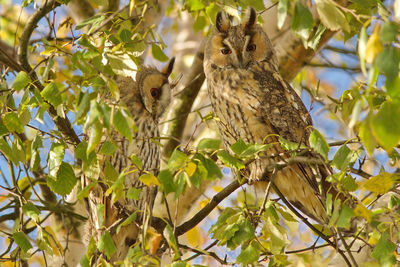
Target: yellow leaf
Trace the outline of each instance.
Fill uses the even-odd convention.
[[[132,16],[133,11],[135,7],[135,0],[130,0],[129,7],[129,15]]]
[[[3,202],[3,201],[8,199],[7,196],[3,195],[0,195],[0,203]]]
[[[373,231],[368,240],[368,243],[374,246],[374,244],[375,246],[380,238],[380,235],[378,231]]]
[[[374,61],[378,53],[379,53],[383,50],[383,46],[380,40],[379,35],[380,30],[380,26],[381,25],[377,24],[374,29],[372,34],[369,38],[366,45],[365,52],[365,58],[366,62],[371,63]]]
[[[359,203],[355,209],[354,210],[356,216],[360,216],[367,220],[369,222],[371,222],[372,215],[373,215],[371,211],[369,210],[363,205]]]
[[[209,202],[209,200],[205,199],[203,200],[201,200],[199,204],[199,205],[201,209],[205,207]]]
[[[40,55],[46,56],[50,56],[51,55],[57,51],[57,48],[55,47],[47,47],[45,50],[40,53]]]
[[[192,162],[190,162],[186,165],[185,170],[189,177],[191,177],[195,172],[197,168],[197,165],[194,163]]]
[[[140,177],[139,178],[140,181],[147,186],[155,185],[160,186],[160,184],[157,178],[153,175],[149,173],[145,174]]]
[[[218,193],[219,192],[223,190],[223,187],[221,186],[215,185],[217,186],[214,186],[212,187],[214,191]]]
[[[48,232],[47,233],[51,235],[52,237],[49,236],[48,240],[49,240],[51,246],[54,254],[56,255],[60,255],[60,251],[63,256],[64,254],[63,248],[57,239],[55,234],[51,227],[50,226],[46,226],[44,229]]]
[[[202,240],[199,230],[198,226],[197,226],[193,228],[186,233],[186,238],[190,246],[194,247],[198,247],[203,243]]]
[[[156,255],[157,250],[159,247],[160,243],[162,239],[162,235],[154,231],[148,231],[147,234],[149,234],[149,250],[152,255]]]
[[[393,186],[398,176],[388,173],[382,173],[378,175],[373,177],[372,177],[363,183],[363,187],[369,191],[378,194],[383,194],[389,191]]]

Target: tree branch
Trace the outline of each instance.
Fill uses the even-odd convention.
[[[44,16],[57,7],[61,5],[60,3],[55,0],[51,0],[37,10],[29,19],[24,29],[20,39],[19,53],[18,56],[20,63],[24,70],[31,74],[32,69],[28,61],[28,47],[30,38],[34,30],[38,25],[38,23]]]
[[[47,13],[61,5],[55,0],[51,0],[41,7],[31,16],[26,25],[21,36],[20,40],[20,44],[18,57],[21,65],[24,70],[28,73],[33,81],[33,84],[41,91],[45,88],[40,82],[36,74],[29,64],[28,59],[28,47],[30,38],[40,19],[44,17]],[[65,138],[67,143],[75,145],[75,146],[80,143],[80,140],[76,133],[73,129],[69,120],[65,118],[58,116],[56,109],[50,104],[49,112],[58,128]]]
[[[239,188],[241,184],[236,179],[221,191],[215,195],[213,197],[209,203],[197,213],[189,220],[177,227],[175,233],[176,236],[179,236],[185,233],[194,227],[199,223],[207,216],[211,213],[214,208],[223,200],[227,197],[238,188]]]

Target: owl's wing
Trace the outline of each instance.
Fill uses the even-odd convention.
[[[276,72],[265,71],[261,74],[255,74],[254,78],[258,81],[261,91],[261,113],[259,114],[266,123],[270,124],[275,131],[275,133],[290,141],[303,144],[308,145],[308,139],[311,131],[312,121],[310,116],[306,108],[300,98],[290,85],[282,79],[281,75]],[[305,164],[298,163],[296,165],[302,173],[301,177],[305,178],[308,183],[313,188],[316,193],[320,193],[316,179],[310,167]]]
[[[290,141],[299,143],[308,144],[308,139],[312,124],[311,118],[301,99],[290,85],[284,81],[279,73],[275,72],[266,71],[259,75],[256,74],[254,78],[259,82],[262,93],[262,97],[261,102],[262,112],[261,116],[272,125],[280,136]]]

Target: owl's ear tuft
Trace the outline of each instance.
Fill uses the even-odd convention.
[[[231,22],[227,14],[223,11],[219,11],[216,17],[216,27],[219,32],[227,32],[230,27]]]
[[[242,21],[243,28],[247,29],[251,29],[256,23],[257,18],[257,14],[254,8],[250,7],[246,10],[246,11],[245,15]]]
[[[172,57],[167,64],[161,71],[162,73],[168,77],[172,72],[175,60],[175,57]]]

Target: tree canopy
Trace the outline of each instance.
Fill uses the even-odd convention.
[[[108,257],[117,251],[120,244],[113,244],[108,228],[97,243],[89,237],[86,246],[84,225],[87,217],[84,201],[96,182],[82,188],[80,176],[85,175],[95,180],[101,172],[110,177],[108,194],[114,199],[139,197],[139,190],[122,188],[124,173],[118,173],[110,163],[103,168],[98,157],[118,153],[118,143],[111,137],[114,130],[132,142],[132,133],[138,130],[125,106],[120,104],[120,91],[115,80],[116,75],[135,77],[136,71],[143,65],[164,66],[170,57],[177,57],[172,76],[178,82],[169,111],[160,122],[161,136],[152,140],[162,147],[162,166],[158,176],[148,173],[139,178],[145,185],[158,185],[159,193],[154,209],[152,224],[141,240],[131,247],[124,264],[185,266],[240,265],[284,266],[288,265],[349,266],[393,266],[399,264],[400,186],[400,78],[399,74],[400,0],[332,0],[212,1],[204,0],[172,1],[132,0],[74,0],[18,1],[0,0],[0,220],[0,266],[57,266],[62,264],[90,266],[93,255]],[[304,151],[317,151],[336,172],[327,178],[341,190],[351,193],[359,202],[354,208],[343,205],[339,199],[326,198],[331,229],[325,228],[303,215],[286,200],[276,188],[261,192],[244,178],[231,175],[263,155],[269,145],[246,143],[240,139],[231,146],[232,154],[223,146],[207,95],[202,64],[204,43],[214,24],[218,11],[222,9],[238,20],[249,6],[254,7],[260,16],[258,22],[268,34],[276,50],[282,75],[301,96],[314,121],[314,129],[307,148],[279,137],[279,144],[293,155],[288,161],[271,163],[271,172],[295,162],[316,163],[302,156]],[[140,170],[141,162],[136,155],[129,155],[130,171]],[[137,223],[133,214],[118,224]],[[101,264],[111,266],[105,259]]]

